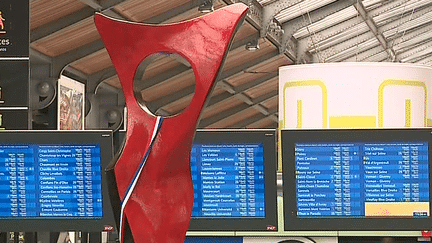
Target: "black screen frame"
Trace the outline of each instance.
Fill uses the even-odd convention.
[[[432,177],[430,165],[432,162],[432,129],[428,128],[420,129],[334,129],[312,130],[281,130],[281,142],[283,177],[284,213],[284,227],[286,231],[320,231],[324,230],[333,231],[368,231],[372,230],[381,231],[392,231],[429,230],[432,226],[432,217],[422,218],[313,218],[297,218],[296,203],[295,156],[294,148],[296,143],[345,142],[391,142],[404,141],[402,142],[427,141],[429,144],[429,198],[431,195],[432,183]],[[430,199],[429,207],[432,211]]]
[[[100,219],[81,219],[73,218],[61,219],[57,218],[25,219],[0,219],[0,232],[54,232],[73,231],[96,232],[100,232],[104,230],[106,226],[115,227],[115,222],[109,196],[106,175],[104,171],[107,166],[111,161],[113,157],[112,131],[107,131],[103,130],[97,131],[41,131],[30,130],[26,131],[0,131],[0,144],[32,144],[57,145],[92,144],[99,144],[101,151],[101,165],[102,187],[103,211],[103,217]]]
[[[244,129],[240,130],[197,130],[193,143],[209,144],[210,143],[263,143],[264,157],[264,170],[265,192],[265,219],[255,218],[192,218],[190,223],[189,232],[196,231],[268,231],[266,230],[276,231],[278,227],[277,212],[277,195],[276,172],[277,165],[276,156],[276,129]]]

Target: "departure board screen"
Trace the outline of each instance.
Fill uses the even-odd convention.
[[[384,129],[314,129],[281,130],[281,149],[282,155],[285,231],[296,230],[376,231],[414,231],[432,228],[431,205],[431,183],[430,154],[432,143],[432,129],[427,128]],[[293,195],[288,197],[284,195]]]
[[[0,218],[6,219],[59,218],[80,218],[84,219],[95,218],[102,218],[103,214],[102,203],[101,158],[101,150],[99,144],[82,144],[68,145],[16,144],[0,145]]]
[[[193,176],[194,188],[194,204],[192,217],[252,217],[265,218],[264,186],[263,143],[243,143],[241,144],[194,144],[192,148],[191,157],[191,168]]]
[[[189,231],[277,231],[276,178],[276,133],[275,129],[239,130],[222,130],[210,129],[210,130],[197,130],[191,150],[191,168],[194,191],[194,202]]]
[[[113,158],[113,136],[112,131],[99,130],[95,131],[88,130],[82,131],[55,131],[33,130],[11,131],[0,131],[0,232],[55,232],[74,231],[97,232],[116,225],[111,204],[106,170]]]
[[[340,217],[426,217],[430,216],[429,199],[429,169],[428,152],[429,144],[425,141],[413,142],[376,143],[372,142],[360,143],[295,143],[296,184],[297,196],[297,218],[319,217],[323,218]]]

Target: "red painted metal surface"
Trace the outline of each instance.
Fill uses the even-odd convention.
[[[95,23],[116,69],[122,85],[128,112],[127,135],[125,146],[114,168],[115,178],[120,199],[124,198],[130,184],[151,143],[151,139],[157,117],[142,109],[134,95],[133,86],[135,72],[142,61],[151,54],[163,52],[176,53],[188,60],[194,70],[196,83],[195,93],[189,106],[177,116],[165,118],[152,147],[145,165],[130,198],[125,207],[125,214],[135,242],[158,243],[183,242],[189,225],[193,204],[193,189],[190,168],[190,152],[194,134],[201,111],[219,72],[236,29],[242,23],[247,11],[247,6],[239,3],[231,5],[199,18],[175,24],[163,25],[147,25],[114,20],[99,14],[95,15]]]

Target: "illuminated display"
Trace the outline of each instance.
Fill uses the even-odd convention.
[[[271,129],[247,130],[221,130],[212,129],[208,130],[198,130],[194,139],[191,152],[191,168],[194,191],[194,202],[189,231],[272,231],[277,230],[276,179],[276,151],[275,130]]]
[[[2,197],[0,201],[0,218],[6,219],[59,218],[79,218],[83,219],[102,218],[102,190],[101,167],[101,150],[99,145],[52,145],[36,145],[0,145],[0,193]]]
[[[312,130],[281,130],[281,136],[283,172],[284,214],[285,230],[334,230],[338,231],[387,230],[419,230],[432,227],[430,191],[431,187],[430,152],[432,144],[432,130],[426,128],[406,129],[334,129]],[[286,199],[285,195],[295,195]]]
[[[429,188],[428,155],[428,142],[415,143],[407,142],[403,143],[344,143],[338,144],[334,143],[296,144],[295,149],[296,177],[297,203],[297,217],[303,217],[420,217],[429,216]]]
[[[264,190],[264,171],[263,144],[194,144],[192,150],[191,157],[192,171],[194,186],[194,205],[192,217],[196,218],[215,217],[242,217],[265,218]]]

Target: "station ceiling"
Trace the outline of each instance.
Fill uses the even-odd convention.
[[[237,33],[230,49],[223,69],[207,106],[204,110],[198,128],[276,128],[278,124],[278,70],[279,66],[335,62],[399,62],[432,65],[432,1],[427,0],[243,0],[59,0],[30,0],[30,61],[36,63],[49,63],[52,77],[63,74],[87,83],[87,92],[96,92],[101,85],[121,91],[121,86],[112,63],[93,22],[94,12],[101,12],[109,16],[123,20],[154,24],[172,23],[202,16],[198,8],[211,4],[217,9],[236,2],[242,2],[250,6],[247,18]],[[168,116],[181,112],[189,103],[194,92],[194,74],[189,64],[175,55],[166,54],[158,57],[144,70],[137,70],[135,87],[145,104],[155,113]],[[248,50],[245,46],[253,46],[256,42],[260,47],[256,50]]]

